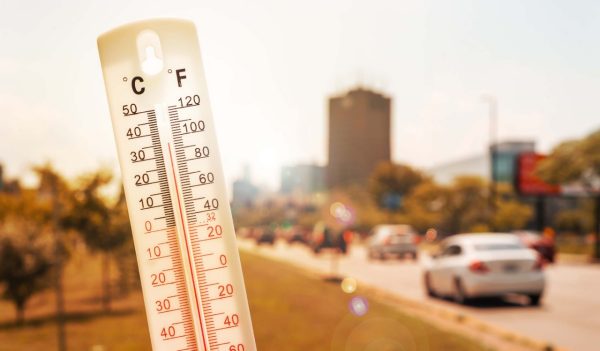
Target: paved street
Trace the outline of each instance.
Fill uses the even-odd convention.
[[[416,300],[424,301],[468,314],[490,324],[558,346],[577,351],[600,351],[600,267],[587,265],[566,265],[560,264],[547,267],[547,288],[541,307],[524,306],[516,302],[499,301],[495,302],[485,302],[466,307],[447,301],[428,298],[425,294],[422,283],[421,270],[422,262],[389,260],[384,262],[371,262],[367,260],[364,248],[355,245],[347,257],[341,258],[338,263],[339,275],[355,277],[358,281]],[[332,262],[329,255],[315,256],[305,247],[297,244],[290,246],[280,241],[272,248],[264,246],[254,248],[254,243],[242,240],[240,246],[257,251],[264,255],[271,256],[324,272],[329,272],[332,268]],[[429,259],[423,256],[421,260]]]

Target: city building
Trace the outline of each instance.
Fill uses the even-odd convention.
[[[390,134],[391,120],[391,98],[359,87],[339,96],[329,98],[329,124],[327,184],[330,188],[352,184],[364,184],[378,163],[391,160]]]
[[[430,168],[427,172],[438,182],[444,184],[451,183],[456,176],[469,175],[478,176],[489,180],[491,172],[490,158],[491,151],[487,154],[481,154],[468,157],[459,160],[446,163]],[[504,183],[512,183],[515,177],[516,169],[516,162],[519,154],[525,152],[535,152],[535,142],[531,141],[507,141],[495,144],[494,148],[494,181]]]
[[[259,188],[252,183],[250,178],[250,171],[248,166],[244,166],[244,173],[241,179],[235,180],[233,183],[233,194],[231,203],[233,208],[251,207],[256,203],[257,197],[259,194]]]
[[[308,194],[318,192],[325,189],[325,167],[312,164],[306,165],[299,165],[283,167],[281,174],[281,185],[280,192],[284,194]]]

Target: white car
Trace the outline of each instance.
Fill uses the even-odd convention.
[[[525,247],[519,237],[512,234],[487,233],[485,234],[463,234],[451,236],[443,241],[441,245],[441,253],[435,256],[425,269],[424,276],[425,287],[429,296],[452,297],[457,303],[467,303],[471,299],[479,297],[497,297],[509,294],[523,294],[528,296],[532,305],[539,305],[546,281],[543,270],[543,261],[535,251]]]

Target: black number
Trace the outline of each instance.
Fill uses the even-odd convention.
[[[149,182],[149,175],[146,173],[141,174],[143,175],[134,175],[135,180],[135,184],[138,186],[139,186],[150,183]]]
[[[191,96],[186,96],[178,99],[179,103],[180,103],[180,107],[194,106],[200,104],[200,99],[199,95],[195,95]]]
[[[129,128],[126,134],[127,135],[129,139],[134,139],[135,137],[139,137],[142,135],[141,128],[139,127],[135,127],[133,128]]]
[[[214,182],[214,174],[211,172],[205,174],[203,173],[200,174],[199,177],[200,184],[205,184],[209,183],[209,184]]]
[[[205,146],[201,148],[195,148],[195,157],[198,158],[204,158],[209,156],[209,148],[206,146]]]
[[[218,199],[214,198],[211,200],[206,200],[205,205],[204,203],[204,208],[207,209],[217,209],[219,205]]]
[[[126,116],[134,114],[136,114],[138,110],[136,104],[131,104],[129,105],[123,105],[122,108],[123,114]]]
[[[145,154],[144,150],[140,150],[136,152],[134,151],[133,151],[130,153],[132,162],[137,162],[145,160],[146,155]]]
[[[201,120],[197,122],[193,122],[185,123],[183,124],[183,128],[185,133],[192,133],[204,131],[205,127],[205,122]]]
[[[141,209],[143,209],[152,208],[154,205],[154,201],[152,197],[148,197],[144,199],[139,199],[139,201],[141,205]]]

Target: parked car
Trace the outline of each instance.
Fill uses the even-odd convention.
[[[538,252],[546,262],[551,263],[555,263],[555,243],[553,238],[543,235],[538,232],[530,231],[519,231],[514,233],[519,236],[524,245]]]
[[[452,297],[457,303],[467,303],[472,299],[480,297],[499,297],[509,294],[523,294],[528,296],[532,305],[539,305],[540,299],[544,292],[545,280],[543,269],[543,262],[539,254],[523,245],[519,237],[512,234],[462,234],[449,237],[441,243],[441,253],[435,256],[424,272],[424,281],[427,294],[433,297]]]
[[[324,223],[320,222],[314,226],[310,239],[310,246],[314,253],[317,254],[324,250],[329,250],[336,251],[343,254],[347,254],[347,249],[351,239],[351,233],[344,231],[335,231],[328,227]]]
[[[266,227],[259,230],[256,236],[256,243],[257,245],[266,244],[273,245],[275,241],[276,236],[274,231],[273,228],[267,227]]]
[[[368,258],[373,259],[377,258],[383,260],[391,256],[402,258],[408,255],[413,259],[417,259],[417,246],[420,238],[414,229],[409,225],[387,225],[379,225],[373,228],[370,234],[370,238],[367,245],[368,254]]]
[[[310,232],[310,230],[304,227],[298,225],[291,228],[290,228],[286,236],[286,239],[289,244],[297,243],[306,244],[308,243],[308,239]]]

